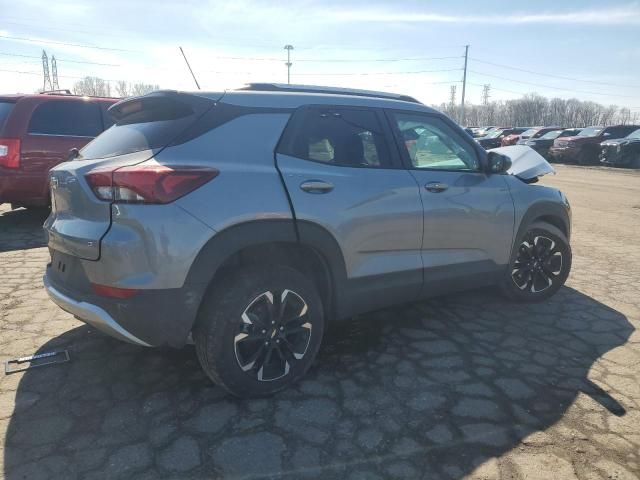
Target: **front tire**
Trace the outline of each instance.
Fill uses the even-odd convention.
[[[198,358],[205,373],[216,383],[234,395],[241,397],[253,397],[270,395],[299,380],[309,369],[319,349],[324,329],[324,314],[321,299],[313,282],[293,268],[277,265],[244,268],[214,284],[204,302],[194,332],[194,337]]]
[[[502,284],[502,291],[511,299],[522,302],[533,302],[542,301],[552,296],[564,285],[571,269],[572,255],[569,243],[565,235],[555,226],[542,222],[536,222],[530,226],[519,240]]]

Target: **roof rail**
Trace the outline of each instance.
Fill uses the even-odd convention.
[[[304,85],[281,84],[275,83],[250,83],[245,86],[237,90],[260,91],[295,92],[308,93],[314,93],[357,96],[389,99],[405,101],[415,103],[422,103],[412,97],[405,95],[383,92],[366,90],[343,88],[322,86]]]
[[[72,95],[72,92],[68,89],[59,89],[55,90],[52,90],[39,92],[42,94],[61,94]]]

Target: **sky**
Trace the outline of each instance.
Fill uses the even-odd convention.
[[[466,97],[467,103],[481,103],[483,86],[489,83],[491,100],[514,99],[533,92],[550,97],[575,98],[628,107],[640,113],[640,1],[542,0],[531,2],[458,0],[438,1],[401,0],[391,1],[365,0],[227,1],[91,0],[0,0],[0,93],[33,92],[43,87],[41,51],[56,57],[60,88],[71,88],[78,79],[88,75],[117,80],[158,84],[161,88],[196,90],[178,47],[182,45],[203,90],[217,91],[251,82],[287,82],[285,44],[291,44],[291,83],[338,86],[388,91],[411,95],[430,105],[449,101],[452,85],[456,85],[456,102],[461,97],[465,45],[469,45]]]

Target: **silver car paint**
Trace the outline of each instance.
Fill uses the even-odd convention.
[[[213,180],[175,203],[218,232],[239,223],[262,219],[292,219],[291,209],[279,175],[274,164],[274,152],[282,132],[289,118],[289,114],[273,114],[265,113],[244,115],[223,125],[192,141],[179,146],[166,149],[156,158],[161,163],[183,162],[192,165],[208,165],[218,169],[221,173]]]
[[[476,173],[414,169],[410,171],[420,183],[424,209],[424,231],[422,256],[425,268],[437,267],[483,261],[492,261],[496,266],[507,265],[510,254],[514,221],[514,206],[504,175],[488,175],[484,173]],[[443,192],[430,192],[423,186],[432,182],[444,183],[449,187]]]
[[[335,237],[343,252],[348,278],[354,278],[421,269],[420,249],[422,238],[422,207],[417,184],[408,171],[397,169],[381,169],[338,166],[309,161],[285,155],[277,154],[277,161],[293,204],[297,219],[308,221],[321,225]],[[319,180],[333,185],[333,190],[326,193],[309,193],[301,190],[300,185],[308,180]]]
[[[44,228],[50,248],[88,260],[98,260],[100,253],[100,239],[108,230],[110,223],[110,203],[98,199],[91,190],[84,177],[89,171],[107,164],[111,166],[135,164],[151,158],[154,153],[151,149],[130,154],[105,159],[89,160],[76,160],[59,164],[50,171],[50,185],[52,197],[52,214],[45,220]]]

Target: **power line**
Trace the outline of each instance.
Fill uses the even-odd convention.
[[[69,63],[86,64],[104,66],[116,66],[120,67],[121,65],[117,64],[103,63],[99,62],[85,61],[77,60],[73,60],[58,58],[57,61],[60,62]],[[27,55],[8,53],[4,52],[0,52],[0,55],[7,56],[25,58],[30,58],[39,59],[40,57],[33,55]]]
[[[436,73],[441,72],[462,71],[462,68],[455,68],[453,69],[446,69],[424,70],[409,71],[379,72],[336,73],[319,72],[315,73],[308,72],[304,73],[297,73],[296,76],[367,76],[380,75],[413,74]],[[444,83],[450,83],[449,81]]]
[[[19,37],[1,34],[0,33],[0,38],[6,38],[6,39],[23,41],[41,44],[42,43],[49,44],[62,45],[83,48],[114,51],[128,52],[141,53],[145,52],[140,51],[125,49],[106,47],[99,46],[93,45],[89,45],[74,43],[70,43],[50,40],[36,39],[25,37]]]
[[[539,87],[544,88],[553,89],[585,94],[600,95],[612,97],[631,98],[636,98],[635,96],[627,95],[621,95],[598,92],[580,90],[576,90],[572,88],[559,87],[548,85],[524,81],[513,79],[506,77],[490,74],[473,70],[468,70],[472,73],[479,75],[500,79],[512,82],[530,85]]]
[[[582,82],[603,85],[619,87],[626,88],[640,88],[640,86],[627,85],[623,85],[614,83],[583,79],[539,72],[534,71],[517,67],[514,67],[502,64],[486,61],[471,57],[471,60],[481,63],[507,69],[553,78],[556,78],[565,80]]]

